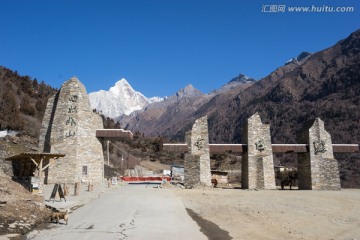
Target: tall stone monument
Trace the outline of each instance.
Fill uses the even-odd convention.
[[[310,190],[340,190],[341,188],[339,173],[338,162],[334,157],[331,136],[324,128],[324,122],[319,118],[317,118],[306,135],[308,140],[309,148],[309,152],[300,154],[298,162],[298,167],[299,189]]]
[[[45,152],[58,153],[64,153],[66,156],[49,167],[47,175],[47,183],[71,183],[79,181],[92,182],[102,182],[104,175],[104,161],[102,149],[102,145],[96,137],[96,129],[102,129],[103,125],[101,117],[94,113],[90,105],[88,96],[84,86],[75,76],[64,83],[56,94],[48,100],[46,111],[43,119],[39,142],[39,149]]]
[[[271,141],[270,129],[270,125],[262,123],[261,119],[258,113],[256,113],[248,119],[246,124],[244,128],[244,143],[247,144],[247,152],[243,154],[242,161],[242,188],[247,189],[276,189],[274,168],[273,155]]]
[[[194,187],[199,184],[207,186],[211,186],[211,178],[210,159],[209,144],[208,129],[207,116],[205,116],[196,120],[192,128],[191,132],[186,133],[186,141],[188,145],[189,151],[185,156],[184,171],[184,185],[188,188]]]

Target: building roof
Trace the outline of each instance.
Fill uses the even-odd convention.
[[[96,137],[99,138],[108,138],[115,139],[113,138],[124,139],[128,139],[132,140],[133,139],[133,135],[131,131],[122,129],[97,129],[96,132]]]
[[[65,155],[66,154],[54,153],[45,153],[29,152],[25,152],[23,153],[6,158],[5,160],[11,161],[16,160],[22,160],[32,158],[36,158],[40,157],[41,158],[45,157],[50,158],[55,158],[64,157]]]

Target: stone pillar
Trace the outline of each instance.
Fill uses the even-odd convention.
[[[242,159],[242,189],[276,189],[274,168],[272,147],[271,142],[270,125],[262,123],[260,117],[258,113],[256,113],[247,120],[247,123],[244,128],[244,143],[247,144],[247,152],[244,153]]]
[[[304,153],[300,153],[298,156],[298,186],[299,190],[310,190],[312,189],[311,176],[310,154],[311,153],[308,152]]]
[[[192,188],[200,184],[200,156],[194,155],[187,153],[186,155],[185,153],[184,172],[184,184],[185,188]]]
[[[321,119],[317,118],[309,130],[308,135],[309,153],[302,154],[299,159],[299,189],[311,190],[341,190],[338,163],[333,154],[331,135],[324,129],[324,123]]]
[[[211,186],[211,176],[210,163],[209,142],[208,131],[207,116],[205,116],[196,120],[192,128],[191,132],[187,132],[185,137],[189,148],[189,153],[185,155],[185,161],[184,168],[185,174],[184,178],[185,184],[189,188],[190,188],[198,184],[201,184],[207,186]]]
[[[47,183],[69,183],[81,181],[101,182],[103,180],[104,162],[102,149],[102,145],[96,137],[96,129],[102,129],[103,125],[101,117],[94,113],[90,105],[88,96],[84,86],[75,76],[64,83],[56,95],[49,99],[43,120],[39,141],[39,149],[45,152],[58,153],[66,154],[66,156],[58,160],[49,167],[47,179]]]

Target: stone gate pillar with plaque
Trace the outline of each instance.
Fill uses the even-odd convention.
[[[274,167],[272,146],[271,143],[270,124],[263,124],[260,117],[258,113],[256,113],[248,119],[246,124],[244,127],[243,136],[244,136],[243,140],[246,145],[247,143],[247,151],[243,154],[242,159],[242,189],[276,189]]]
[[[308,190],[340,190],[341,188],[338,164],[337,160],[334,157],[331,136],[325,129],[323,121],[319,118],[317,118],[306,134],[309,147],[309,152],[299,155],[298,169],[299,185],[299,189]]]
[[[100,182],[103,180],[104,168],[104,161],[101,142],[96,138],[96,129],[102,129],[103,125],[101,117],[93,111],[90,105],[89,99],[84,86],[75,76],[64,83],[56,94],[48,100],[47,107],[44,116],[40,132],[39,143],[39,149],[46,153],[63,153],[67,155],[60,161],[49,167],[47,178],[47,183],[73,183],[78,181],[93,182]]]
[[[189,153],[185,154],[184,173],[184,183],[187,188],[193,187],[199,184],[207,186],[211,186],[211,178],[210,159],[209,144],[208,129],[207,116],[197,119],[194,124],[191,131],[186,133],[186,141],[188,145],[189,149]]]

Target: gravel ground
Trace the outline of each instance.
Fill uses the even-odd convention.
[[[235,189],[225,189],[217,188],[215,189],[189,189],[185,190],[177,189],[172,189],[182,200],[186,208],[199,216],[198,222],[205,221],[210,222],[229,234],[231,239],[359,239],[360,235],[360,190],[322,191],[303,191],[295,190],[291,191],[287,190],[282,191],[278,190],[266,190],[254,191]],[[223,239],[215,237],[211,239]]]

